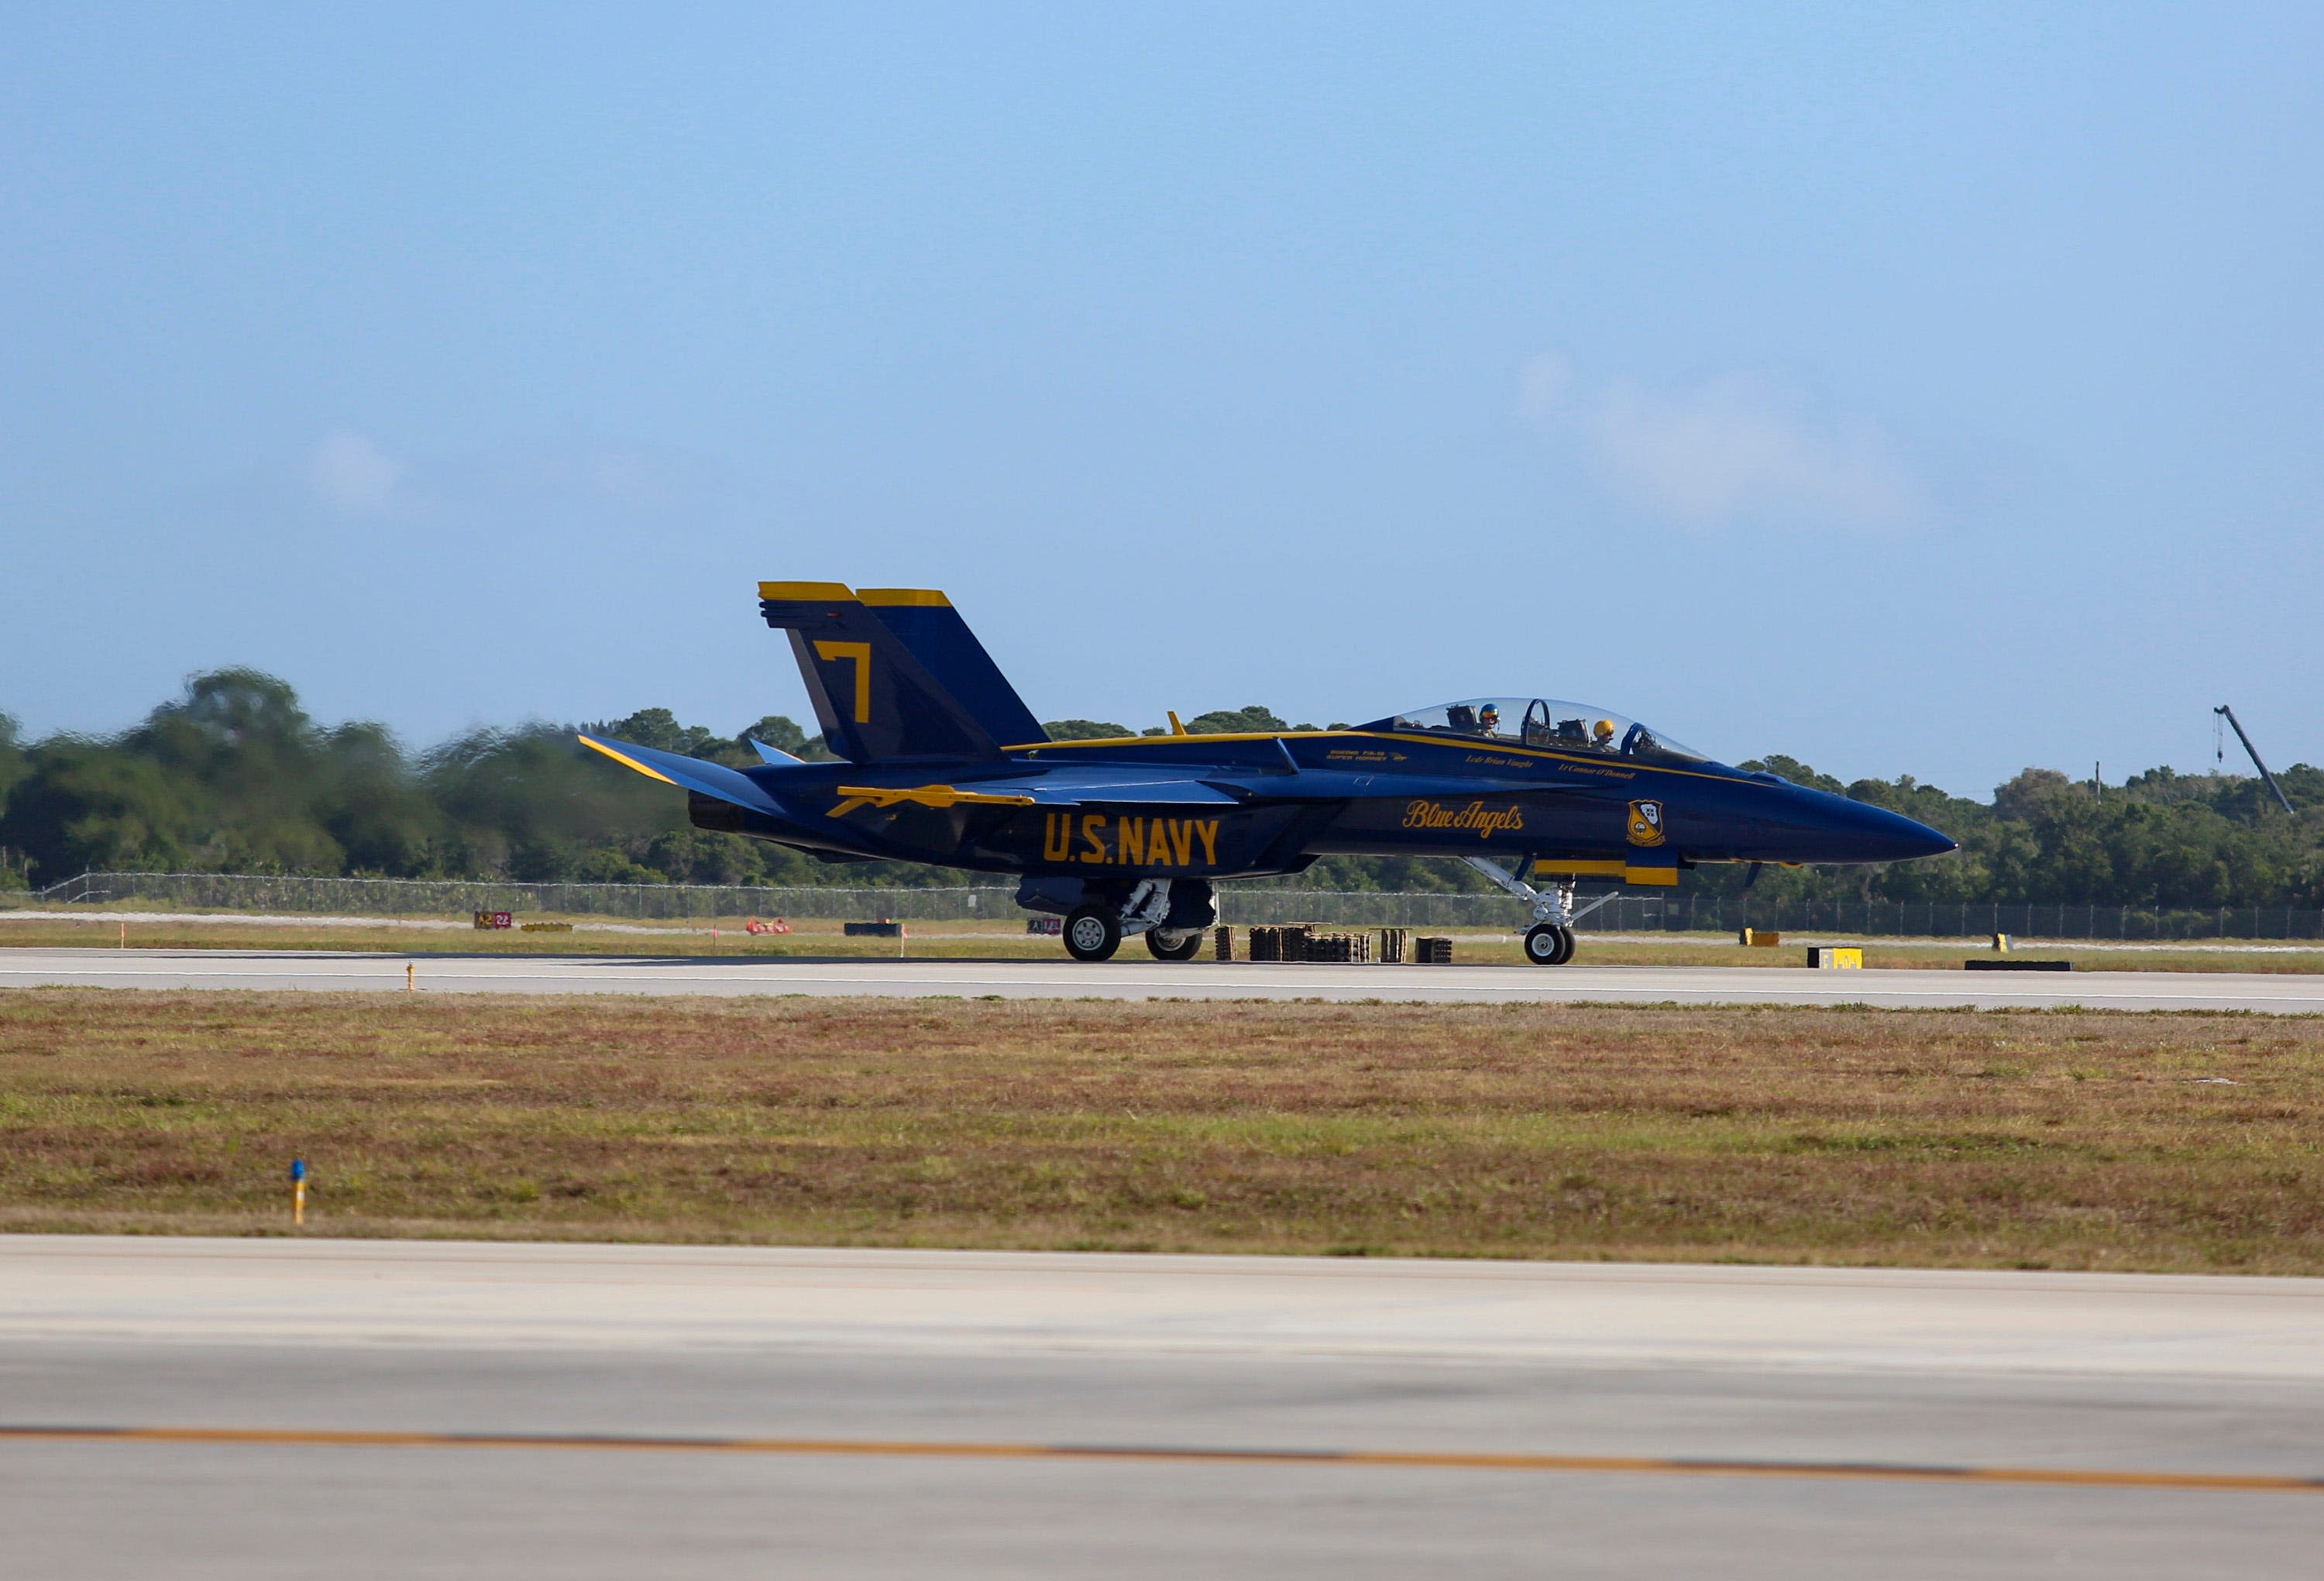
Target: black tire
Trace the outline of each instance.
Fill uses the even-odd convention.
[[[1166,930],[1149,929],[1144,935],[1147,947],[1155,959],[1167,961],[1183,961],[1194,959],[1204,940],[1204,932],[1199,929],[1182,930],[1176,937],[1176,943],[1166,938]]]
[[[1063,924],[1063,937],[1070,956],[1078,961],[1096,963],[1112,958],[1122,941],[1119,921],[1109,908],[1086,905],[1068,914]]]
[[[1557,966],[1564,964],[1572,959],[1575,949],[1575,938],[1572,929],[1565,925],[1544,923],[1537,924],[1526,933],[1524,942],[1526,957],[1530,963],[1542,966]]]

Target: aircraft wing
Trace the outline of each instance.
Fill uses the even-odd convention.
[[[1492,795],[1569,790],[1574,787],[1528,781],[1422,779],[1328,769],[1277,774],[1237,774],[1231,768],[1209,770],[1117,764],[1060,765],[1021,776],[980,777],[953,785],[921,787],[931,793],[947,790],[978,793],[978,799],[1006,800],[1027,805],[1056,806],[1163,804],[1194,806],[1231,806],[1278,802],[1314,803],[1388,795]]]
[[[1054,807],[1119,804],[1163,804],[1197,806],[1232,806],[1241,798],[1184,772],[1122,765],[1048,767],[1022,776],[977,777],[950,784],[918,786],[903,798],[934,804],[944,795],[954,799]],[[839,786],[842,795],[856,795],[864,787]]]

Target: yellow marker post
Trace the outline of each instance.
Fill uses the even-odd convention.
[[[407,991],[415,991],[415,964],[407,962]]]
[[[125,919],[119,924],[120,932],[119,938],[119,947],[125,950]]]
[[[304,1221],[307,1170],[303,1159],[294,1159],[290,1166],[290,1177],[293,1186],[293,1226],[302,1226]]]

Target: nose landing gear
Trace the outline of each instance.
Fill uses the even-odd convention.
[[[1573,922],[1615,897],[1618,891],[1610,892],[1575,910],[1575,883],[1571,878],[1549,879],[1545,887],[1538,890],[1526,879],[1534,870],[1534,859],[1526,859],[1515,875],[1493,861],[1474,856],[1460,859],[1500,887],[1532,906],[1535,923],[1523,938],[1527,962],[1546,967],[1566,964],[1576,951]]]

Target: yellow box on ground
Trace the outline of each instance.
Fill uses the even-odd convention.
[[[1811,947],[1808,951],[1808,965],[1812,968],[1829,970],[1862,970],[1863,964],[1861,947]]]

